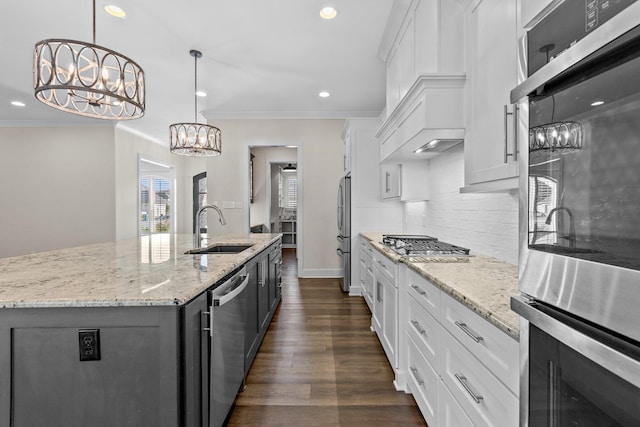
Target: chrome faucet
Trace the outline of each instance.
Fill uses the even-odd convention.
[[[200,207],[195,216],[196,231],[195,240],[195,247],[200,247],[201,245],[200,217],[201,215],[206,209],[211,208],[217,212],[219,216],[219,221],[222,226],[226,225],[226,221],[222,212],[216,205],[210,204],[212,205],[207,205]]]
[[[565,207],[557,207],[552,209],[549,213],[545,222],[545,224],[550,225],[552,219],[552,215],[558,211],[562,210],[566,212],[569,218],[569,230],[570,228],[569,234],[566,238],[569,240],[569,244],[571,248],[575,248],[576,240],[575,228],[575,224],[574,217],[572,212],[569,208]]]

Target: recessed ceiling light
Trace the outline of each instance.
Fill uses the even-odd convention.
[[[604,101],[596,101],[592,103],[591,102],[591,106],[599,106],[604,104]]]
[[[207,95],[207,93],[203,91],[196,91],[196,96],[201,97],[206,97]]]
[[[330,93],[326,91],[322,91],[317,95],[322,98],[326,98],[330,96]]]
[[[320,15],[323,19],[328,20],[334,19],[337,15],[337,11],[334,7],[330,6],[325,6],[327,7],[323,7],[320,11]]]
[[[113,5],[106,5],[104,8],[106,12],[112,16],[119,18],[125,18],[126,16],[126,12],[121,8],[117,6]]]
[[[11,101],[11,105],[18,107],[25,107],[26,105],[26,104],[20,101]]]

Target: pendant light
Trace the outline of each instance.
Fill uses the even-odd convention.
[[[284,172],[292,172],[296,171],[296,166],[290,163],[281,170]]]
[[[36,43],[34,53],[34,83],[35,97],[45,104],[63,111],[87,117],[116,120],[128,120],[142,117],[145,110],[145,91],[144,72],[135,61],[110,49],[96,45],[96,17],[95,0],[93,0],[93,43],[64,39],[47,39]]]
[[[194,57],[195,65],[195,77],[194,96],[195,100],[194,119],[194,123],[178,123],[170,125],[170,151],[177,154],[192,156],[217,156],[221,154],[221,132],[219,128],[205,124],[201,124],[197,123],[197,115],[198,111],[197,104],[197,92],[198,88],[197,81],[197,61],[203,54],[197,50],[190,50],[190,55]]]

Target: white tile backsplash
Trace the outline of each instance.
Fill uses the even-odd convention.
[[[460,193],[459,189],[464,186],[464,154],[463,147],[456,147],[439,156],[435,157],[429,161],[429,187],[430,197],[429,201],[409,202],[403,204],[403,229],[406,233],[431,235],[449,243],[467,247],[474,253],[491,256],[517,265],[518,257],[518,192],[494,193]]]

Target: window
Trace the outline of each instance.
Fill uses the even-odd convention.
[[[173,229],[173,216],[174,206],[172,193],[174,172],[172,167],[149,161],[150,160],[140,159],[139,166],[139,206],[138,233],[140,236],[149,235],[160,233],[170,233]]]
[[[199,209],[207,204],[207,183],[206,172],[203,172],[193,177],[193,214],[192,218],[194,218],[193,223],[193,231],[195,234],[196,230],[195,217]],[[206,233],[207,229],[207,216],[203,214],[200,219],[200,225],[201,233]]]
[[[280,207],[290,209],[297,209],[297,175],[295,170],[291,171],[282,171],[280,178]]]

